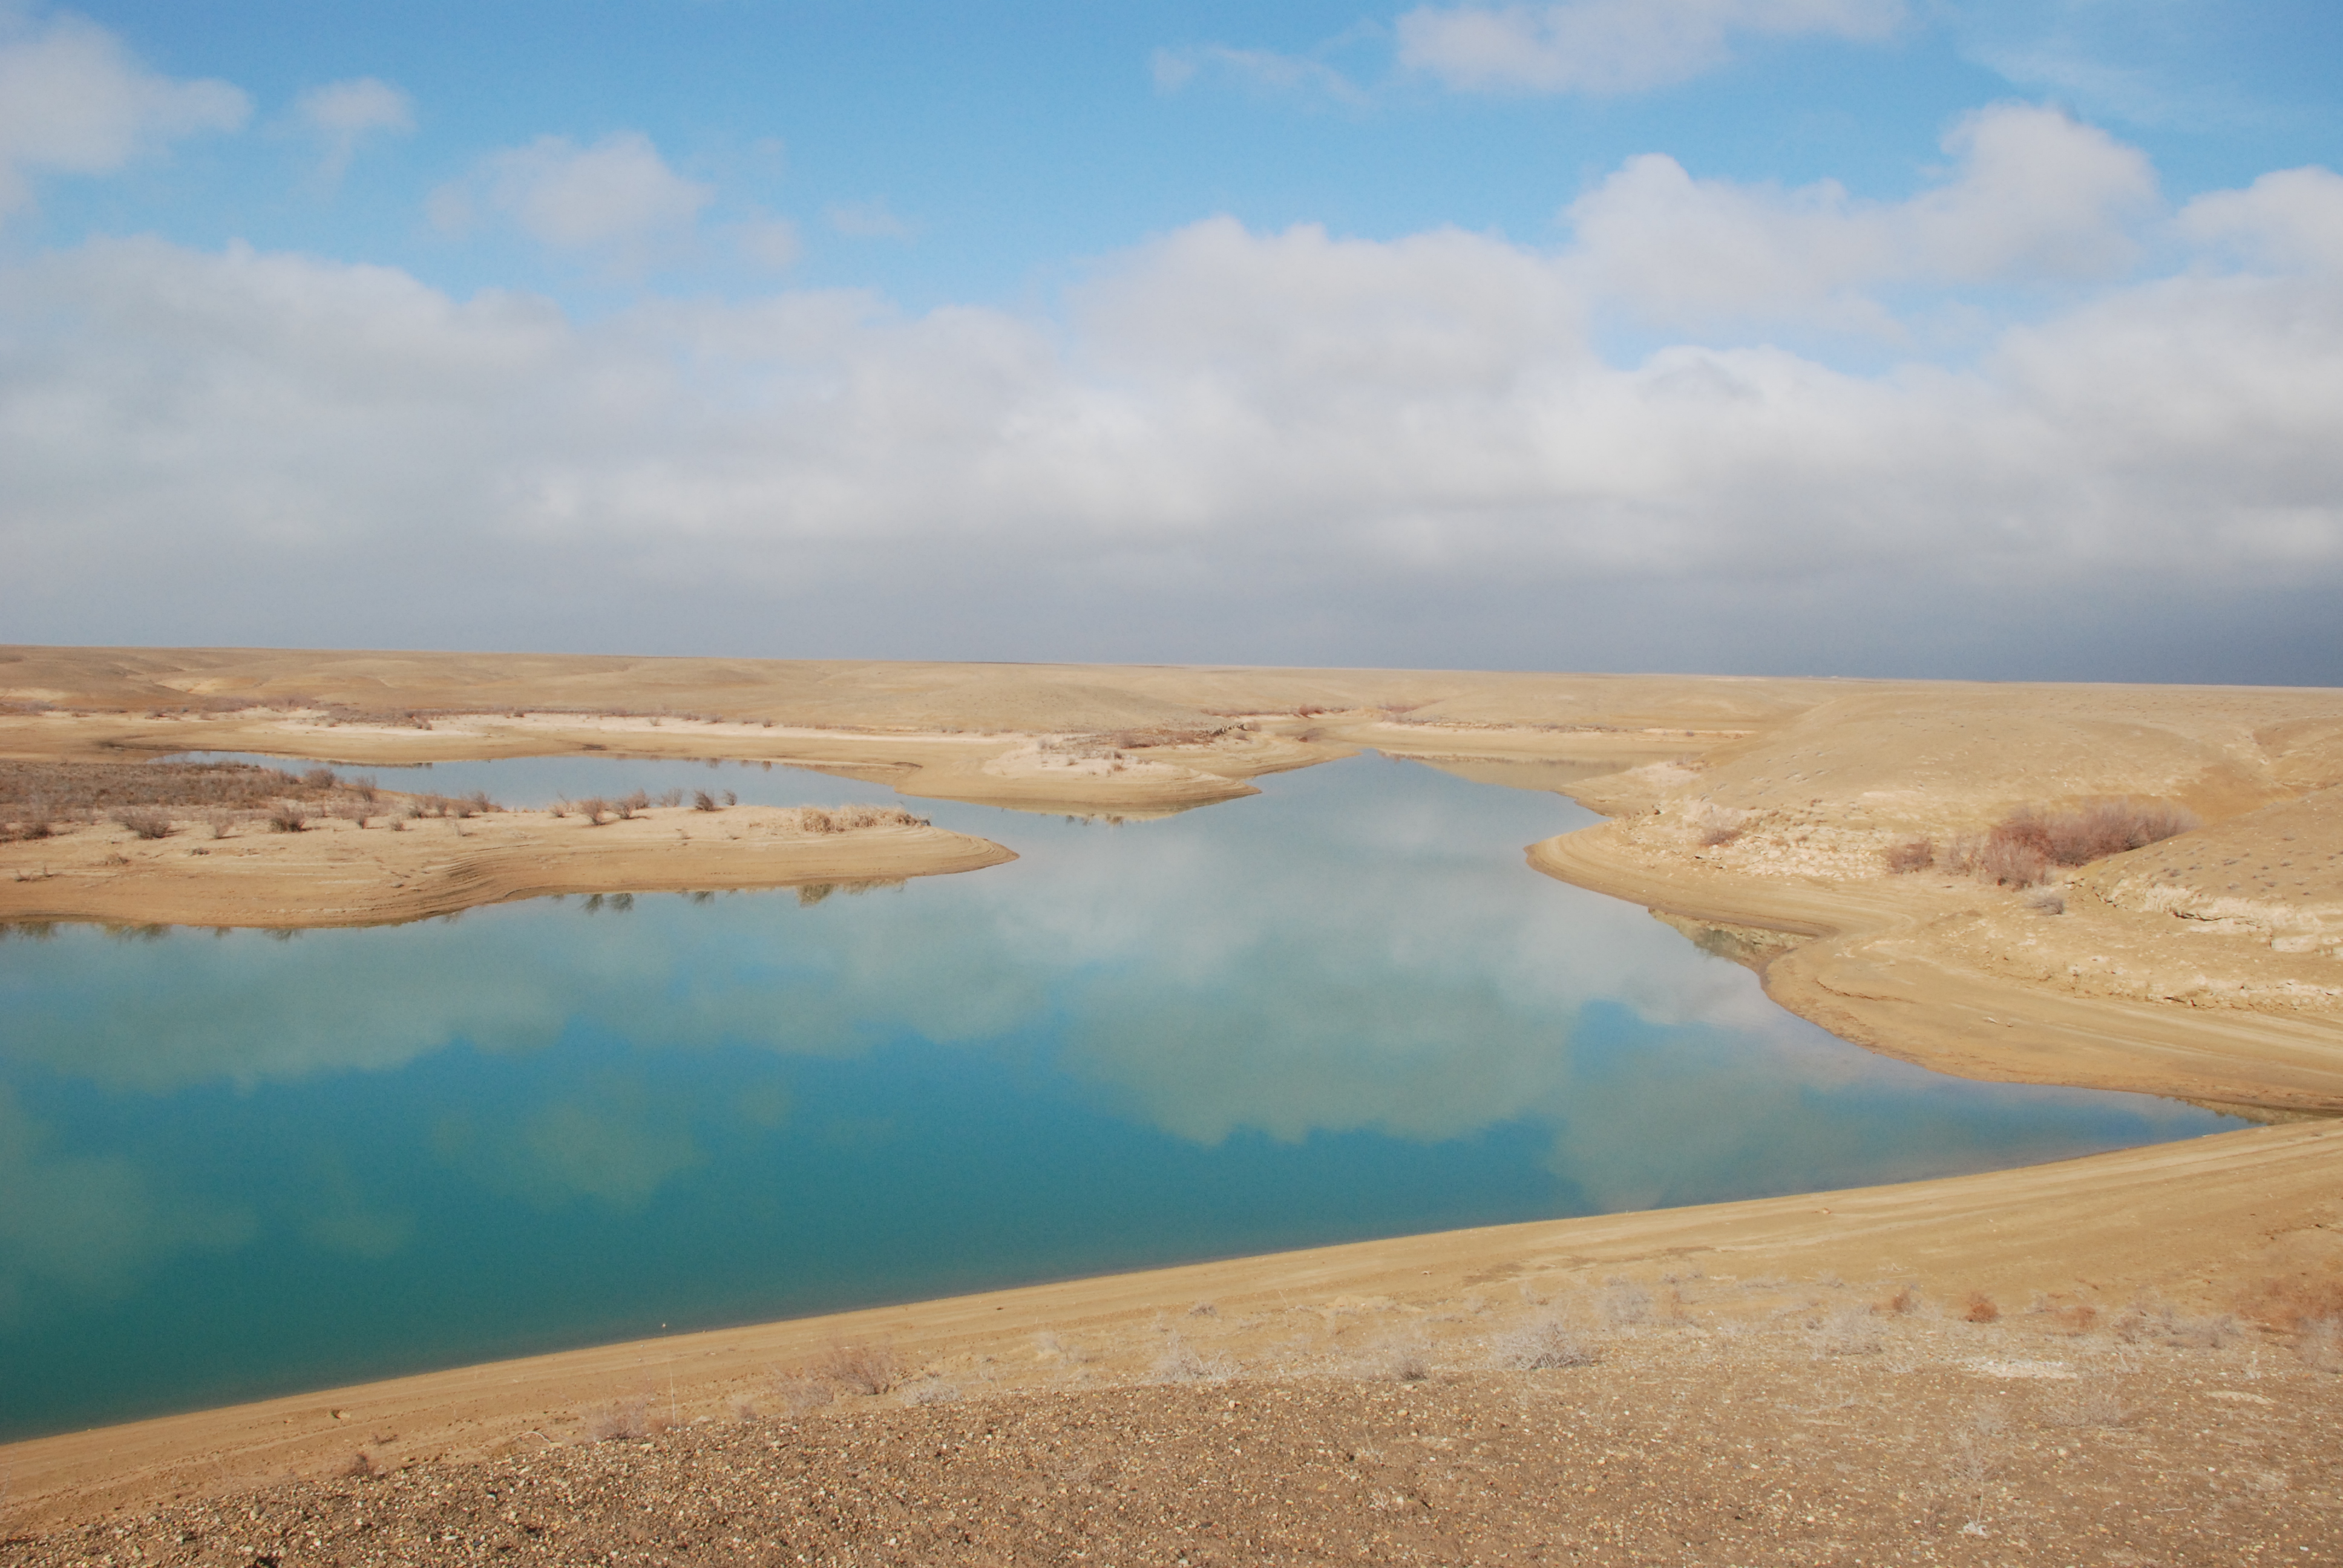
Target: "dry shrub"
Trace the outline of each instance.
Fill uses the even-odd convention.
[[[2108,1382],[2096,1377],[2080,1381],[2050,1395],[2044,1403],[2045,1416],[2052,1424],[2071,1427],[2117,1427],[2130,1422],[2135,1412]]]
[[[2252,1321],[2278,1332],[2298,1332],[2310,1322],[2343,1318],[2343,1272],[2321,1277],[2298,1276],[2265,1281],[2240,1302],[2240,1310]]]
[[[2305,1363],[2315,1370],[2330,1372],[2343,1372],[2343,1317],[2328,1317],[2307,1322],[2301,1325],[2296,1342],[2297,1353]]]
[[[1995,827],[1987,835],[1976,859],[1976,874],[1998,885],[2021,888],[2035,886],[2046,879],[2051,862],[2048,831],[2038,819],[2022,811]]]
[[[586,818],[590,825],[599,826],[607,817],[613,816],[613,809],[608,801],[599,797],[592,797],[575,803],[574,809]]]
[[[303,782],[313,789],[324,790],[335,789],[341,782],[332,769],[323,767],[309,769],[303,776]]]
[[[1502,1370],[1532,1371],[1593,1365],[1600,1357],[1557,1312],[1539,1313],[1489,1342],[1491,1365]]]
[[[830,1404],[835,1400],[835,1392],[830,1382],[800,1372],[778,1375],[771,1385],[773,1396],[779,1400],[791,1419],[800,1419],[811,1412]]]
[[[1379,1343],[1363,1357],[1360,1364],[1361,1374],[1375,1381],[1414,1382],[1426,1380],[1431,1376],[1430,1346],[1420,1333],[1394,1335]]]
[[[1239,1369],[1232,1358],[1222,1353],[1202,1352],[1191,1345],[1176,1332],[1166,1336],[1163,1350],[1154,1367],[1154,1375],[1159,1382],[1182,1382],[1203,1381],[1222,1381],[1234,1376]]]
[[[2167,801],[2100,799],[2065,811],[2046,813],[2021,807],[1978,841],[1973,839],[1956,845],[1954,869],[1968,871],[2004,886],[2030,887],[2047,880],[2052,866],[2077,867],[2101,858],[2153,844],[2199,826],[2199,819],[2184,808]]]
[[[137,838],[144,840],[156,840],[168,837],[173,830],[170,818],[166,812],[150,808],[127,808],[116,809],[112,815],[114,821],[131,831]]]
[[[2043,818],[2050,857],[2063,866],[2078,866],[2104,857],[2142,848],[2201,826],[2197,815],[2169,801],[2112,799],[2087,802],[2074,809]]]
[[[2047,1304],[2038,1310],[2040,1315],[2047,1320],[2046,1325],[2051,1332],[2073,1337],[2089,1333],[2097,1324],[2100,1314],[2097,1307],[2090,1303],[2068,1301]]]
[[[900,1396],[903,1405],[915,1407],[951,1402],[961,1397],[959,1386],[930,1376],[904,1389]]]
[[[1884,1345],[1883,1335],[1869,1309],[1849,1303],[1835,1310],[1815,1328],[1815,1345],[1819,1354],[1836,1356],[1879,1354]]]
[[[1603,1328],[1614,1331],[1644,1323],[1652,1315],[1652,1298],[1648,1290],[1637,1282],[1622,1278],[1613,1278],[1607,1282],[1596,1302],[1596,1314]]]
[[[2221,1349],[2239,1332],[2236,1321],[2226,1313],[2200,1318],[2186,1315],[2171,1305],[2142,1300],[2126,1310],[2112,1325],[2116,1336],[2127,1343],[2158,1343],[2177,1349]]]
[[[693,809],[701,812],[714,812],[719,809],[714,795],[704,789],[694,791],[693,799]]]
[[[1915,1288],[1907,1284],[1872,1306],[1871,1312],[1879,1315],[1906,1316],[1917,1312],[1922,1305],[1922,1299]]]
[[[1980,1292],[1971,1292],[1965,1300],[1961,1316],[1963,1321],[1973,1323],[1989,1323],[1998,1321],[2001,1315],[2000,1310],[1991,1298]]]
[[[597,1442],[640,1440],[650,1433],[646,1402],[639,1399],[604,1407],[588,1417],[584,1424],[585,1434],[589,1441]]]
[[[269,810],[266,819],[270,831],[291,833],[305,830],[308,824],[307,814],[299,805],[280,801]]]
[[[1909,874],[1926,869],[1935,864],[1936,853],[1934,844],[1928,839],[1914,839],[1892,846],[1885,851],[1884,857],[1886,868],[1891,874]]]
[[[899,1368],[891,1346],[884,1342],[837,1342],[811,1366],[815,1374],[854,1392],[874,1396],[887,1392],[899,1380]]]

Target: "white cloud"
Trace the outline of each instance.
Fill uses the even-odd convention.
[[[207,131],[231,131],[242,126],[251,111],[247,95],[231,85],[215,80],[176,81],[152,73],[132,59],[114,35],[77,16],[64,13],[36,24],[12,25],[0,12],[0,217],[23,208],[33,200],[33,181],[40,173],[109,174],[174,139]]]
[[[2233,247],[2260,261],[2286,267],[2343,269],[2343,176],[2321,167],[2311,166],[2265,174],[2245,190],[2212,192],[2192,200],[2180,213],[2177,223],[2183,233],[2199,243]]]
[[[415,128],[412,99],[402,90],[374,77],[358,77],[306,89],[296,100],[295,114],[320,140],[325,149],[323,174],[328,182],[340,179],[361,140],[372,133],[407,134]]]
[[[1799,313],[1849,326],[1892,329],[1892,317],[1861,291],[1877,285],[2028,283],[2102,276],[2118,271],[2137,256],[2136,229],[2157,205],[2155,172],[2137,150],[2048,108],[2004,104],[1966,117],[1945,140],[1959,166],[1946,181],[1900,203],[1861,202],[1833,181],[1794,190],[1693,178],[1674,159],[1657,154],[1637,156],[1567,210],[1594,290],[1663,322],[1680,323],[1750,314]]]
[[[769,271],[785,271],[795,264],[803,251],[797,225],[783,218],[758,218],[736,226],[732,234],[737,249],[754,265]]]
[[[1319,59],[1267,50],[1240,48],[1216,45],[1185,49],[1157,49],[1151,58],[1151,74],[1158,91],[1172,93],[1182,90],[1203,73],[1225,75],[1254,88],[1275,94],[1313,96],[1353,106],[1367,103],[1371,95],[1338,69]]]
[[[893,212],[883,197],[865,201],[834,205],[825,210],[825,217],[837,233],[853,238],[908,238],[914,233],[913,227]]]
[[[541,244],[564,248],[639,251],[689,234],[715,194],[710,186],[679,175],[669,166],[648,137],[638,132],[617,132],[585,148],[566,137],[546,135],[526,146],[499,151],[484,159],[470,181],[436,193],[433,216],[446,227],[462,228],[481,207],[508,219]]]
[[[1725,62],[1735,35],[1785,36],[1811,34],[1867,40],[1889,35],[1906,18],[1903,0],[1565,0],[1564,4],[1419,7],[1402,15],[1396,25],[1399,64],[1463,91],[1626,93],[1685,80]]]
[[[2207,648],[2276,634],[2263,596],[2343,587],[2343,269],[2328,248],[2335,176],[2303,170],[2192,205],[2177,231],[2202,243],[2161,276],[2089,280],[2129,254],[2119,215],[2153,188],[2130,152],[2036,110],[1980,116],[1946,184],[1887,206],[1694,183],[1681,198],[1728,239],[1724,259],[1674,275],[1652,235],[1701,232],[1604,187],[1617,220],[1553,253],[1451,230],[1372,241],[1207,220],[1114,257],[1055,321],[964,307],[907,317],[864,293],[795,291],[751,301],[651,302],[588,325],[510,294],[456,302],[398,272],[237,250],[206,256],[150,240],[99,242],[17,265],[0,282],[0,619],[26,639],[663,647],[837,654],[1722,665],[1862,647],[1825,668],[2004,668],[2062,628],[2087,628],[2109,658],[2160,658],[2199,608]],[[1855,372],[1776,347],[1685,340],[1630,363],[1605,359],[1584,325],[1628,304],[1672,313],[1818,310],[1886,279],[1924,289],[1924,300],[2036,277],[2083,279],[1963,345],[1960,361]]]

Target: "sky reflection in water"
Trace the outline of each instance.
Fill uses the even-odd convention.
[[[1704,954],[1638,910],[1529,872],[1521,847],[1593,819],[1569,802],[1369,758],[1264,780],[1266,795],[1121,829],[935,801],[919,810],[1020,850],[1016,864],[804,905],[794,893],[529,902],[389,930],[117,938],[82,927],[0,948],[0,1437],[560,1345],[1155,1263],[1456,1226],[1805,1190],[1999,1166],[2217,1130],[2212,1114],[2137,1097],[1969,1084],[1871,1056],[1773,1008],[1746,971]],[[535,803],[558,796],[707,785],[773,804],[892,799],[883,789],[782,769],[554,759],[374,771],[384,784]]]

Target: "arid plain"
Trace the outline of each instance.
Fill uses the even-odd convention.
[[[478,1503],[427,1554],[559,1560],[1068,1561],[1103,1541],[1110,1561],[2127,1562],[2335,1561],[2343,1546],[2334,1415],[2343,1409],[2343,691],[1084,666],[1018,666],[17,647],[0,648],[0,759],[25,781],[0,809],[0,920],[287,926],[397,920],[548,891],[795,884],[974,870],[1010,850],[901,819],[825,832],[791,811],[644,805],[623,815],[319,810],[299,833],[181,813],[146,837],[100,811],[37,827],[25,791],[60,764],[117,765],[187,750],[261,752],[347,769],[447,759],[578,753],[773,760],[890,784],[900,795],[1132,818],[1242,796],[1254,778],[1372,749],[1483,780],[1564,792],[1609,819],[1525,849],[1536,870],[1646,906],[1697,942],[1756,969],[1780,1004],[1875,1050],[1969,1077],[2147,1091],[2227,1110],[2268,1126],[2063,1164],[1889,1188],[1394,1240],[604,1348],[19,1443],[4,1451],[5,1560],[413,1561],[421,1537],[350,1524],[413,1478]],[[725,1502],[679,1546],[608,1499],[664,1495],[683,1517],[788,1450],[794,1501]],[[2096,812],[2169,834],[2066,865],[2045,829]],[[1250,1427],[1266,1463],[1333,1463],[1312,1502],[1228,1459]],[[990,1479],[935,1473],[940,1455],[991,1440],[1032,1452]],[[515,1510],[516,1468],[605,1502]],[[611,1468],[637,1438],[655,1445],[623,1486]],[[878,1375],[844,1352],[884,1347]],[[1200,1486],[1226,1503],[1181,1514]]]

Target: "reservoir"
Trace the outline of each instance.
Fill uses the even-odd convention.
[[[0,1440],[513,1354],[1118,1270],[1443,1229],[1840,1187],[2024,1164],[2239,1125],[2192,1107],[2136,1096],[1964,1082],[1869,1054],[1773,1007],[1753,975],[1634,907],[1528,870],[1523,847],[1596,819],[1564,798],[1370,756],[1262,779],[1263,794],[1151,821],[1076,820],[945,802],[900,802],[1021,856],[1002,867],[887,886],[529,900],[404,926],[297,932],[18,928],[0,942]],[[559,798],[705,789],[776,806],[899,800],[882,787],[782,768],[563,758],[368,770],[382,785],[537,805]]]

